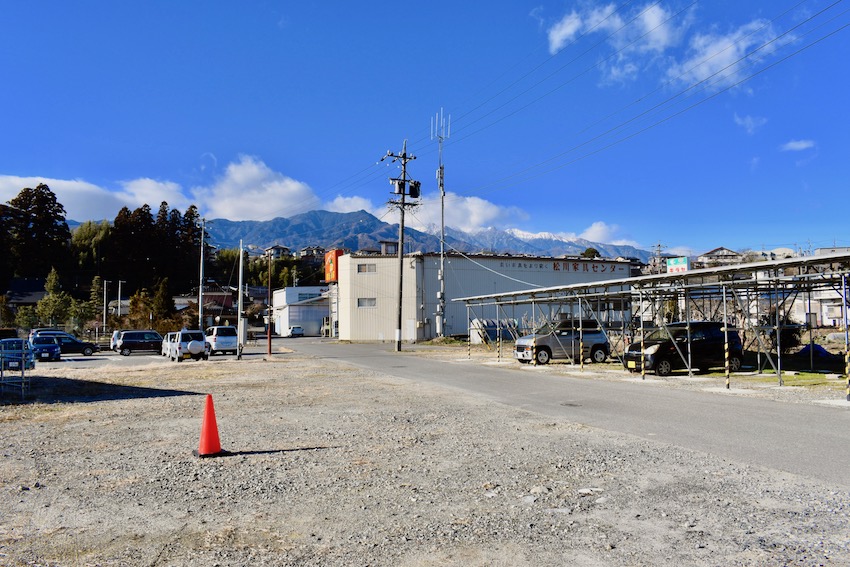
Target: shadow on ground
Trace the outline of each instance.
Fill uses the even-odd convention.
[[[22,396],[20,385],[5,385],[0,396],[0,404],[26,404],[41,403],[45,404],[62,403],[80,403],[111,400],[118,400],[168,397],[190,395],[204,395],[200,392],[130,386],[85,380],[72,379],[57,377],[48,377],[30,376],[29,392]]]

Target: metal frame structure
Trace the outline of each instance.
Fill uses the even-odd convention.
[[[744,335],[745,348],[756,352],[758,373],[770,365],[777,374],[778,382],[782,386],[781,331],[789,326],[788,317],[794,302],[801,297],[811,299],[812,293],[830,290],[841,298],[844,335],[844,373],[848,376],[847,397],[850,402],[850,341],[848,327],[850,253],[832,253],[811,256],[699,269],[682,272],[661,274],[458,298],[452,301],[465,302],[468,315],[492,307],[502,314],[509,305],[514,313],[519,305],[531,310],[531,320],[539,317],[545,322],[567,315],[581,320],[594,319],[610,339],[612,355],[626,350],[631,338],[643,338],[645,326],[662,327],[673,321],[707,320],[722,321],[730,327],[737,327]],[[686,352],[679,353],[691,374],[689,332]],[[727,387],[729,387],[729,372],[727,355]]]

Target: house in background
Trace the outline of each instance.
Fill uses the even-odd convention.
[[[744,255],[724,247],[719,247],[698,256],[696,260],[699,266],[704,267],[713,267],[743,263]]]

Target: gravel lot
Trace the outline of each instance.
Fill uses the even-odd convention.
[[[104,360],[88,369],[57,368],[38,371],[28,403],[19,404],[7,393],[0,408],[2,492],[0,499],[0,565],[57,566],[128,565],[470,566],[771,565],[850,565],[849,498],[847,487],[832,487],[776,471],[750,467],[708,455],[539,416],[485,400],[279,350],[272,361],[220,358],[207,362],[168,363],[151,358],[135,368]],[[206,393],[213,395],[221,443],[229,457],[196,459]],[[706,387],[706,383],[670,380],[670,387]],[[428,356],[458,356],[449,349],[433,349]],[[775,391],[791,401],[805,401],[806,396]],[[553,365],[545,371],[573,372],[568,366]]]

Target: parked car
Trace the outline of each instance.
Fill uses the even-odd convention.
[[[73,336],[68,333],[59,329],[53,328],[35,328],[30,331],[28,337],[30,340],[36,336],[43,335],[58,335]]]
[[[213,326],[206,329],[205,334],[206,340],[210,345],[210,354],[223,353],[237,354],[238,346],[238,336],[236,327],[232,326]]]
[[[298,337],[304,337],[304,332],[302,326],[298,325],[290,326],[287,336],[291,338]]]
[[[126,330],[120,333],[115,345],[115,350],[124,356],[129,356],[132,352],[141,351],[161,351],[163,338],[156,330]]]
[[[41,361],[59,361],[61,358],[61,348],[58,340],[55,336],[49,335],[40,335],[34,337],[29,341],[36,360]]]
[[[521,363],[528,363],[535,359],[537,364],[546,364],[553,359],[562,359],[579,360],[579,352],[583,359],[589,359],[593,362],[600,363],[605,361],[609,354],[609,343],[604,333],[594,324],[580,330],[574,327],[574,323],[570,321],[561,321],[555,325],[547,324],[536,330],[533,334],[521,337],[515,342],[514,357]]]
[[[17,371],[33,369],[35,366],[35,358],[29,341],[25,339],[11,338],[0,340],[0,367],[4,370]]]
[[[86,356],[90,356],[95,352],[99,351],[98,345],[86,341],[82,341],[64,333],[60,335],[52,335],[59,343],[62,354],[69,354],[80,353]]]
[[[175,334],[175,332],[168,332],[163,338],[161,344],[161,356],[169,356],[170,345]]]
[[[624,354],[624,366],[632,372],[640,371],[642,365],[648,370],[653,371],[660,376],[667,376],[675,369],[687,368],[688,352],[688,323],[682,322],[668,325],[650,332],[643,340],[644,351],[641,353],[641,342],[636,340]],[[736,329],[730,327],[724,332],[723,322],[700,321],[690,323],[690,355],[691,367],[704,371],[712,367],[725,366],[725,338],[728,334],[730,371],[736,372],[740,370],[743,359],[743,349],[740,337]]]
[[[185,359],[191,358],[195,360],[208,359],[210,351],[210,344],[206,341],[203,331],[197,330],[183,330],[175,332],[169,347],[169,356],[171,360],[181,362]]]

